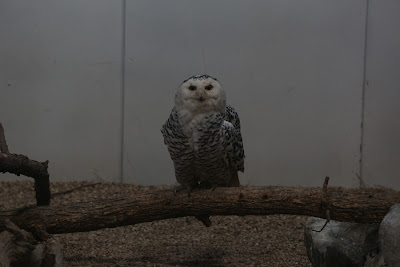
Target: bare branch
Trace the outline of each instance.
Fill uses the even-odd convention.
[[[0,124],[0,152],[3,153],[9,153],[8,147],[6,141],[4,131],[4,129],[1,123]]]
[[[0,172],[4,173],[7,172],[12,173],[18,176],[22,174],[30,177],[34,178],[35,182],[36,197],[37,205],[48,205],[50,202],[50,187],[48,170],[48,161],[43,162],[39,162],[29,159],[26,155],[14,154],[9,153],[9,152],[5,138],[4,131],[2,124],[0,122],[0,149],[2,153],[0,153]]]
[[[327,190],[329,179],[329,177],[325,177],[325,178],[322,190],[322,195],[321,202],[320,211],[322,214],[322,218],[325,214],[326,221],[325,223],[320,230],[312,230],[316,232],[321,232],[326,226],[329,223],[330,219],[330,203],[327,196]]]

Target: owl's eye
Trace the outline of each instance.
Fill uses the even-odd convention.
[[[214,88],[213,87],[211,84],[205,87],[206,90],[210,90]]]
[[[192,85],[193,86],[189,86],[188,89],[192,91],[194,91],[198,88],[197,87]]]

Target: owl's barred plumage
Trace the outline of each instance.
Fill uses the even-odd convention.
[[[226,104],[225,93],[217,80],[207,75],[197,75],[185,80],[178,89],[175,98],[175,105],[167,121],[162,127],[162,133],[175,167],[176,181],[190,190],[200,183],[205,183],[214,187],[239,185],[237,171],[244,171],[244,155],[243,144],[240,129],[240,119],[234,108]]]

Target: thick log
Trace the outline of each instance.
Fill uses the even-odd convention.
[[[188,216],[225,215],[260,215],[283,214],[304,215],[325,218],[327,213],[324,207],[329,206],[330,219],[341,221],[364,223],[376,223],[381,221],[392,205],[400,202],[400,192],[387,189],[347,189],[335,187],[328,188],[324,201],[330,205],[322,205],[322,188],[310,188],[267,186],[267,187],[248,187],[218,188],[214,191],[208,190],[195,190],[189,198],[185,192],[179,192],[176,197],[171,190],[159,190],[149,191],[127,198],[100,200],[82,203],[73,203],[62,206],[52,206],[32,207],[16,210],[0,211],[0,232],[4,227],[4,221],[7,217],[21,228],[34,233],[34,234],[44,230],[51,234],[82,232],[172,218]]]
[[[29,159],[27,156],[18,154],[13,154],[9,152],[4,133],[3,125],[0,122],[0,172],[5,173],[5,172],[12,173],[18,176],[22,174],[23,175],[34,178],[35,182],[36,200],[38,206],[45,205],[49,205],[51,195],[50,190],[50,186],[48,170],[48,161],[43,162],[39,162],[34,160]]]

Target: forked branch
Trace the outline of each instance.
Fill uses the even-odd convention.
[[[5,173],[12,173],[18,176],[22,174],[23,175],[28,176],[34,178],[35,182],[36,197],[37,205],[48,205],[50,202],[50,187],[48,170],[48,161],[42,162],[35,161],[28,158],[27,156],[18,154],[13,154],[9,152],[2,124],[0,122],[0,172]]]

